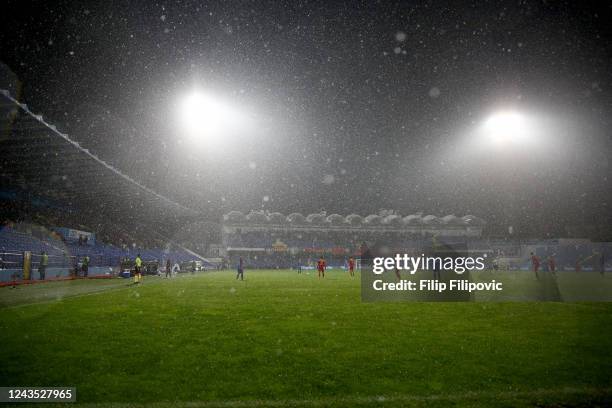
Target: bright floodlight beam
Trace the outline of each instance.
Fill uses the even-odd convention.
[[[498,112],[489,117],[484,123],[483,130],[486,136],[495,142],[517,142],[522,140],[527,136],[528,128],[526,118],[520,113],[507,111],[509,112]]]
[[[180,107],[181,122],[185,130],[192,140],[199,142],[217,142],[230,133],[235,130],[242,121],[242,116],[236,111],[210,95],[199,92],[194,92],[185,98]]]

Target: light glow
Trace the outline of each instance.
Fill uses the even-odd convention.
[[[526,118],[522,115],[516,112],[507,111],[509,112],[498,112],[489,117],[483,124],[483,131],[486,137],[490,138],[494,143],[507,143],[524,141],[528,135],[530,130]]]
[[[225,138],[241,131],[246,124],[246,120],[244,115],[238,111],[212,95],[200,92],[193,92],[185,98],[180,105],[180,116],[182,127],[191,140],[199,143],[216,144],[220,142]]]

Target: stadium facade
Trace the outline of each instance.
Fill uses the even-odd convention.
[[[222,247],[227,255],[244,254],[250,256],[257,253],[262,258],[274,255],[278,258],[284,254],[301,260],[318,256],[344,257],[358,254],[360,244],[385,241],[391,248],[405,250],[434,237],[456,240],[477,239],[481,237],[485,221],[475,216],[469,215],[461,217],[450,215],[439,217],[432,215],[415,214],[403,216],[391,211],[385,213],[362,216],[355,214],[345,216],[338,214],[328,215],[324,212],[305,215],[298,213],[286,215],[276,212],[268,212],[261,210],[254,210],[245,215],[238,211],[231,211],[223,216],[221,231]]]

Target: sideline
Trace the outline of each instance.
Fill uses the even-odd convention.
[[[112,292],[120,290],[130,289],[130,288],[134,289],[138,286],[133,285],[129,279],[125,279],[126,282],[118,281],[116,286],[111,286],[99,287],[91,291],[84,293],[80,293],[71,295],[70,293],[65,294],[61,299],[53,298],[55,299],[45,299],[43,300],[6,306],[0,305],[0,311],[15,309],[28,306],[59,302],[68,299],[78,298],[93,295],[98,295],[104,293]],[[161,278],[144,285],[147,286],[151,286],[151,283],[158,284],[165,280]]]
[[[115,276],[109,275],[91,275],[93,276],[81,277],[73,277],[75,276],[68,277],[50,278],[42,280],[38,279],[24,280],[12,281],[0,282],[0,287],[40,284],[46,283],[66,281],[76,280],[95,279],[110,279],[115,278]]]

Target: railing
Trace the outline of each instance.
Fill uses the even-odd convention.
[[[6,269],[23,268],[23,253],[9,252],[0,253],[0,269]]]
[[[47,255],[48,259],[47,268],[74,268],[77,264],[82,262],[84,256],[64,255]],[[23,268],[24,262],[24,252],[0,252],[0,269],[19,269]],[[122,257],[102,254],[96,254],[94,255],[89,255],[89,266],[119,266]],[[31,253],[31,268],[39,268],[43,254],[38,253]]]

